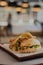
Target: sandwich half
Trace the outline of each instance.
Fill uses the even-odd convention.
[[[11,42],[10,43],[9,48],[14,51],[17,51],[21,53],[29,53],[37,51],[41,48],[41,46],[40,42],[36,39],[37,38],[30,33],[26,32],[27,33],[24,33],[19,36],[14,40]]]

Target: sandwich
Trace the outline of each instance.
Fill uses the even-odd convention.
[[[22,53],[29,53],[37,51],[41,48],[41,46],[40,42],[36,39],[37,38],[30,33],[26,32],[24,33],[19,36],[14,40],[10,41],[10,43],[9,48],[14,51],[16,51]]]

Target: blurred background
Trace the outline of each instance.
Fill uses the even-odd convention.
[[[24,32],[30,32],[34,35],[36,35],[39,40],[43,43],[43,0],[0,0],[0,43],[8,42],[9,40],[10,39],[15,37]]]

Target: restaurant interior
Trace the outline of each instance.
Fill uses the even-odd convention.
[[[16,38],[20,35],[25,32],[29,32],[33,35],[37,37],[37,38],[40,42],[43,47],[43,0],[0,0],[0,45],[3,45],[5,42],[5,44],[9,44],[9,41],[12,39]],[[4,60],[3,63],[7,63],[7,61],[5,62]],[[2,53],[1,52],[3,51],[0,51],[1,55]],[[15,60],[11,60],[13,61]],[[3,54],[4,54],[4,53],[3,52]],[[4,56],[3,57],[4,59]],[[1,59],[0,58],[0,60],[1,60]],[[9,62],[9,61],[8,60],[8,62]],[[10,63],[11,63],[11,62],[10,61]],[[12,62],[12,63],[13,63],[14,62]],[[30,61],[30,63],[31,63],[31,62]],[[18,63],[18,65],[19,65],[19,64]]]

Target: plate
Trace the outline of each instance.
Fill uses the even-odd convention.
[[[13,51],[9,48],[9,44],[3,44],[5,45],[1,45],[1,49],[7,53],[11,55],[11,56],[19,61],[23,61],[33,59],[43,57],[43,46],[39,51],[32,53],[19,53],[15,51]]]

